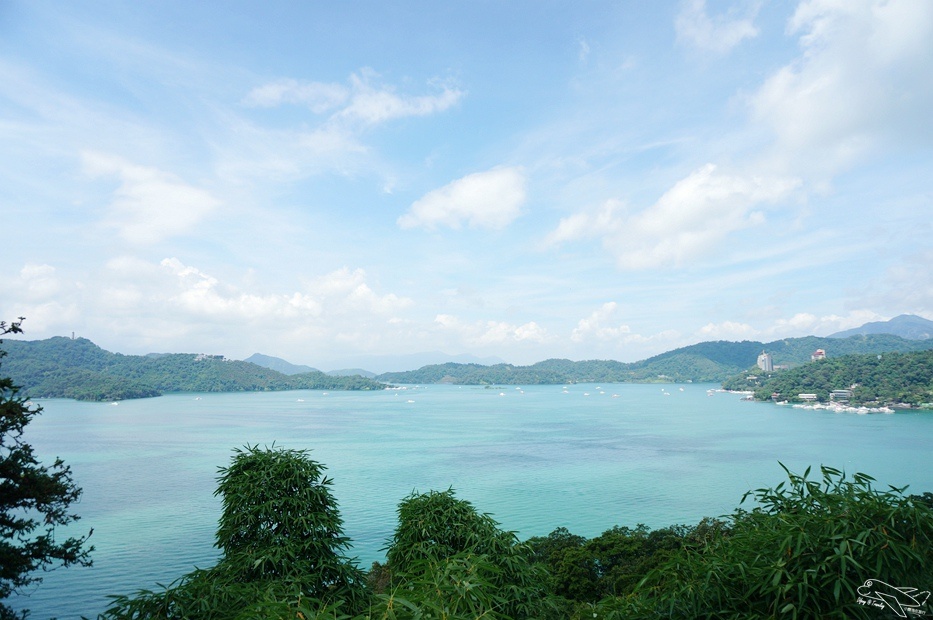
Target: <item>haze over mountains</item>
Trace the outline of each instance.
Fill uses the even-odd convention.
[[[353,367],[326,371],[326,374],[337,376],[349,376],[356,375],[372,377],[383,373],[413,370],[430,365],[448,363],[476,364],[485,366],[504,363],[503,359],[496,357],[480,357],[468,354],[451,355],[438,351],[433,351],[413,354],[393,356],[363,356],[349,359]],[[296,374],[315,370],[309,366],[293,364],[283,359],[256,353],[243,360],[286,374]]]
[[[3,370],[32,397],[58,397],[94,400],[113,400],[154,396],[167,392],[221,392],[311,389],[362,390],[383,389],[387,383],[447,383],[481,385],[504,384],[519,385],[600,382],[722,382],[754,366],[762,349],[772,354],[775,365],[793,367],[808,362],[815,349],[824,349],[830,358],[853,354],[920,351],[933,349],[933,338],[923,337],[933,322],[917,317],[900,318],[887,322],[888,328],[922,336],[910,339],[888,333],[860,333],[846,337],[816,337],[790,338],[767,343],[752,341],[733,342],[725,341],[705,342],[673,350],[638,362],[626,363],[610,360],[586,360],[550,359],[527,366],[448,361],[407,371],[385,372],[374,376],[371,371],[349,369],[327,374],[274,357],[257,354],[244,361],[229,360],[221,355],[187,354],[157,354],[137,356],[107,352],[87,339],[58,337],[37,341],[6,340],[1,347],[9,354],[3,361]],[[884,329],[884,325],[868,325],[867,330]]]
[[[386,377],[389,381],[402,381],[403,373],[411,373],[430,366],[461,365],[476,367],[507,365],[500,358],[481,358],[470,355],[448,355],[438,351],[400,356],[373,356],[356,360],[358,367],[326,372],[331,375],[340,376]],[[860,327],[832,334],[828,338],[844,339],[856,335],[880,335],[887,334],[908,340],[925,340],[933,337],[933,321],[914,315],[903,314],[887,321],[866,323]],[[744,357],[727,362],[723,368],[715,368],[710,376],[715,377],[741,370],[755,363],[755,358],[762,348],[783,349],[784,345],[751,341],[721,344],[732,344],[745,352]],[[292,364],[283,359],[257,353],[244,360],[286,374],[296,374],[316,370],[308,366]],[[631,364],[631,366],[644,368],[652,362],[690,355],[705,356],[697,351],[709,351],[708,343],[701,343],[671,351]],[[812,351],[802,349],[798,357],[781,360],[779,355],[777,363],[798,363],[805,360]],[[819,348],[814,339],[811,348]],[[824,343],[823,348],[836,348]],[[532,368],[544,362],[539,363],[524,368]],[[789,339],[796,342],[803,339]],[[785,338],[781,343],[790,342]]]

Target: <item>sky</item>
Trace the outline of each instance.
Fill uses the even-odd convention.
[[[399,370],[400,356],[433,351],[527,365],[547,358],[639,360],[682,346],[710,340],[772,340],[834,332],[907,313],[933,319],[933,7],[929,0],[450,1],[254,2],[0,0],[0,319],[24,318],[25,340],[75,334],[118,353],[179,352],[221,354],[237,360],[258,352],[327,370],[368,363],[372,370]]]

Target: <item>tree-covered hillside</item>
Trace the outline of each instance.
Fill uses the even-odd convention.
[[[377,379],[396,383],[419,384],[448,383],[466,385],[522,385],[603,382],[722,382],[755,365],[759,354],[764,350],[772,354],[775,364],[795,366],[809,362],[811,354],[817,349],[823,349],[831,356],[859,353],[877,353],[933,349],[933,340],[916,341],[885,334],[859,335],[844,339],[809,337],[788,339],[767,343],[753,341],[733,342],[722,341],[706,342],[677,349],[632,364],[608,360],[573,361],[564,359],[551,359],[528,366],[461,364],[451,363],[426,366],[418,370],[378,375]]]
[[[80,400],[113,400],[157,396],[165,392],[201,392],[272,391],[300,389],[361,390],[384,389],[384,384],[361,377],[333,377],[317,371],[293,375],[287,375],[243,361],[227,360],[219,356],[184,354],[129,356],[105,351],[87,339],[56,337],[40,341],[7,341],[5,345],[9,354],[5,366],[16,384],[21,385],[24,392],[35,398],[45,397],[72,398]]]
[[[772,398],[779,401],[801,402],[800,394],[815,394],[818,402],[830,401],[830,393],[835,390],[845,390],[851,393],[841,396],[851,404],[868,405],[908,404],[914,406],[933,404],[933,349],[919,352],[850,355],[813,361],[796,368],[769,373],[747,372],[737,376],[724,383],[725,389],[754,390],[755,398],[765,400]]]

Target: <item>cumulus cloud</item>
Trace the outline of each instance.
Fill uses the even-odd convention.
[[[413,303],[411,299],[398,296],[392,293],[384,295],[377,295],[366,282],[366,274],[364,270],[358,269],[341,268],[317,279],[309,287],[311,291],[325,299],[334,300],[339,300],[341,307],[348,306],[355,309],[377,314],[391,314],[408,307]]]
[[[20,293],[28,299],[45,299],[58,293],[61,288],[57,275],[56,270],[53,266],[46,264],[27,264],[20,270],[19,277],[19,281],[21,285]]]
[[[547,238],[548,243],[555,244],[592,238],[601,238],[606,249],[614,255],[620,268],[630,270],[681,266],[704,257],[731,233],[765,222],[763,212],[756,209],[766,203],[774,203],[787,197],[800,183],[795,179],[746,176],[719,171],[715,165],[708,164],[678,182],[652,206],[639,212],[632,212],[619,201],[608,201],[595,211],[584,211],[562,219],[556,229]]]
[[[441,226],[458,229],[465,223],[472,228],[503,229],[519,216],[526,199],[526,176],[520,167],[500,167],[487,171],[468,175],[430,192],[412,204],[408,212],[398,219],[398,225],[404,229],[419,227],[434,230]]]
[[[929,120],[929,111],[933,106],[933,83],[930,79],[930,68],[933,64],[933,4],[925,0],[850,0],[809,0],[801,2],[787,26],[788,34],[798,35],[802,51],[801,57],[772,74],[750,100],[753,118],[771,129],[776,138],[775,159],[785,167],[800,170],[814,169],[823,174],[834,174],[885,142],[930,144],[933,134]]]
[[[26,317],[29,332],[42,332],[69,323],[78,313],[78,302],[82,296],[81,285],[62,276],[54,266],[43,263],[28,263],[18,270],[11,269],[8,277],[0,278],[0,299],[4,306],[3,311],[7,313],[5,320],[21,316]]]
[[[365,272],[360,269],[352,270],[344,268],[319,277],[308,283],[305,290],[286,293],[260,294],[243,291],[173,257],[160,262],[162,269],[173,276],[172,294],[165,302],[194,316],[205,318],[224,318],[236,321],[251,321],[272,319],[334,321],[334,326],[361,320],[368,320],[375,317],[392,318],[395,313],[408,307],[412,300],[391,294],[379,295],[367,284]]]
[[[571,340],[578,343],[590,339],[594,339],[602,341],[611,340],[617,340],[631,334],[630,326],[623,324],[608,324],[617,310],[617,304],[613,302],[606,302],[588,317],[580,320],[571,335]]]
[[[705,0],[685,0],[675,20],[675,29],[678,41],[694,48],[719,54],[727,53],[743,41],[758,36],[758,30],[753,22],[758,10],[758,3],[753,3],[747,8],[744,15],[738,16],[736,11],[732,10],[724,15],[712,17],[708,14]]]
[[[307,317],[314,317],[321,314],[321,304],[308,295],[303,293],[261,295],[240,291],[230,285],[223,285],[215,278],[195,268],[184,264],[176,258],[167,258],[160,263],[164,270],[175,277],[174,294],[166,300],[168,304],[196,317],[251,321],[265,319]]]
[[[497,321],[478,321],[470,323],[462,321],[453,315],[445,314],[438,314],[435,319],[435,324],[443,330],[453,332],[463,342],[470,346],[483,346],[525,342],[536,343],[546,342],[550,338],[546,330],[533,321],[520,325]]]
[[[221,203],[208,192],[187,184],[174,175],[154,168],[133,164],[121,158],[97,152],[84,152],[81,157],[85,173],[91,177],[117,177],[122,183],[114,192],[110,206],[106,224],[116,229],[121,237],[130,243],[151,244],[173,236],[189,233]]]

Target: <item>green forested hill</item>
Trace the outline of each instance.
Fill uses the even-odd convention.
[[[46,397],[74,398],[81,400],[111,400],[157,396],[165,392],[199,392],[270,391],[296,389],[367,390],[384,388],[382,383],[360,377],[333,377],[320,372],[287,375],[243,361],[226,360],[221,357],[190,354],[176,354],[141,356],[128,356],[105,351],[87,339],[57,337],[39,341],[4,340],[3,349],[9,353],[3,362],[3,370],[33,398]]]
[[[565,359],[550,359],[529,366],[464,364],[452,363],[426,366],[416,371],[382,374],[374,380],[361,377],[333,376],[317,372],[288,375],[244,361],[226,360],[220,357],[189,354],[130,356],[105,351],[89,340],[59,337],[38,341],[5,340],[2,347],[10,354],[3,362],[3,369],[32,397],[59,397],[89,400],[107,400],[155,396],[165,392],[266,391],[296,389],[370,390],[384,388],[383,382],[408,383],[449,383],[467,385],[521,385],[602,382],[722,382],[754,366],[759,353],[764,349],[772,354],[775,364],[797,366],[806,363],[817,348],[825,349],[830,359],[847,354],[901,352],[933,349],[933,340],[914,341],[888,335],[859,335],[844,339],[807,337],[770,342],[706,342],[678,349],[636,363],[625,363],[609,360],[572,361]]]
[[[756,399],[765,400],[773,398],[781,401],[800,402],[799,393],[815,394],[820,403],[828,401],[833,390],[850,390],[848,400],[851,404],[871,405],[907,404],[916,406],[933,403],[933,350],[916,352],[848,355],[814,361],[795,368],[766,374],[762,373],[740,375],[726,382],[723,386],[730,389],[754,389]]]
[[[933,340],[907,340],[893,335],[878,334],[853,336],[846,339],[811,337],[787,339],[766,343],[752,341],[732,342],[722,341],[706,342],[677,349],[638,362],[628,363],[606,360],[573,361],[564,359],[551,359],[528,366],[460,364],[453,363],[426,366],[418,370],[383,374],[376,379],[390,382],[415,384],[448,383],[468,385],[521,385],[596,382],[645,382],[662,381],[685,382],[722,382],[755,365],[759,354],[764,350],[772,354],[775,365],[797,366],[809,362],[811,354],[817,349],[824,349],[829,357],[859,353],[881,353],[893,351],[912,351],[933,349]]]

